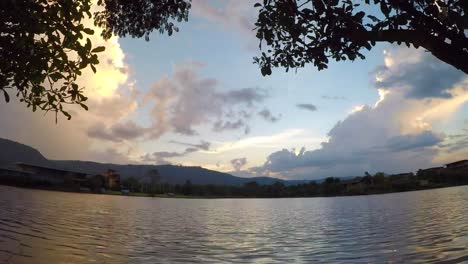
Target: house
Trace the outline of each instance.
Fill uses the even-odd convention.
[[[468,169],[468,160],[461,160],[451,163],[447,164],[444,166],[448,169],[457,169],[455,170],[462,169]]]

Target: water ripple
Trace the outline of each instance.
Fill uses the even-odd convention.
[[[198,200],[141,198],[39,191],[0,186],[0,263],[288,263],[459,263],[468,262],[468,186],[425,191],[369,196],[295,199],[240,199]]]

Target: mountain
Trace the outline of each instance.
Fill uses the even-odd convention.
[[[49,160],[42,155],[39,151],[29,146],[16,142],[0,138],[0,167],[15,168],[15,163],[20,162],[66,170],[84,172],[90,174],[98,174],[106,171],[112,169],[118,172],[122,178],[134,177],[142,181],[146,180],[149,171],[154,169],[158,170],[162,181],[172,184],[184,184],[188,179],[194,184],[238,185],[242,185],[247,182],[255,181],[259,184],[271,184],[277,181],[290,185],[289,181],[284,181],[276,178],[268,177],[259,177],[247,178],[234,176],[230,174],[206,169],[201,167],[190,166],[166,165],[126,165],[102,163],[87,161],[61,160]]]
[[[25,162],[37,165],[47,166],[50,165],[48,160],[37,150],[29,146],[16,142],[5,139],[0,138],[0,167],[14,168],[16,162]]]

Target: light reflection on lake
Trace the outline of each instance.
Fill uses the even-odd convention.
[[[405,263],[414,262],[455,263],[468,262],[468,186],[402,193],[368,196],[324,198],[272,199],[174,199],[130,197],[52,192],[0,186],[0,263],[207,263],[308,263],[312,262],[335,263]]]

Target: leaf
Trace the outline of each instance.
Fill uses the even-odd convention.
[[[94,30],[93,30],[90,28],[84,28],[83,31],[84,32],[89,35],[93,35],[94,34]]]
[[[387,18],[390,12],[390,9],[389,8],[385,2],[386,1],[382,1],[381,3],[380,1],[380,7],[383,14],[384,14]]]
[[[50,73],[50,77],[55,81],[59,80],[60,79],[65,77],[59,72],[55,72],[51,74]]]
[[[260,3],[256,3],[255,2],[254,7],[260,7],[262,5]]]
[[[354,16],[359,20],[362,20],[363,16],[364,18],[365,12],[361,11],[359,12]]]
[[[263,76],[270,75],[271,75],[272,71],[271,72],[271,67],[267,66],[263,66],[261,69],[261,73]]]
[[[63,114],[67,117],[67,120],[70,120],[71,119],[71,115],[67,112],[64,110],[62,109],[60,110],[62,113]]]
[[[79,103],[81,107],[87,111],[90,109],[85,105],[86,104],[81,103]]]
[[[380,20],[376,17],[372,15],[370,15],[366,16],[374,22],[379,22]]]
[[[8,94],[4,89],[3,91],[6,103],[7,101],[7,104],[10,100],[10,98]]]

